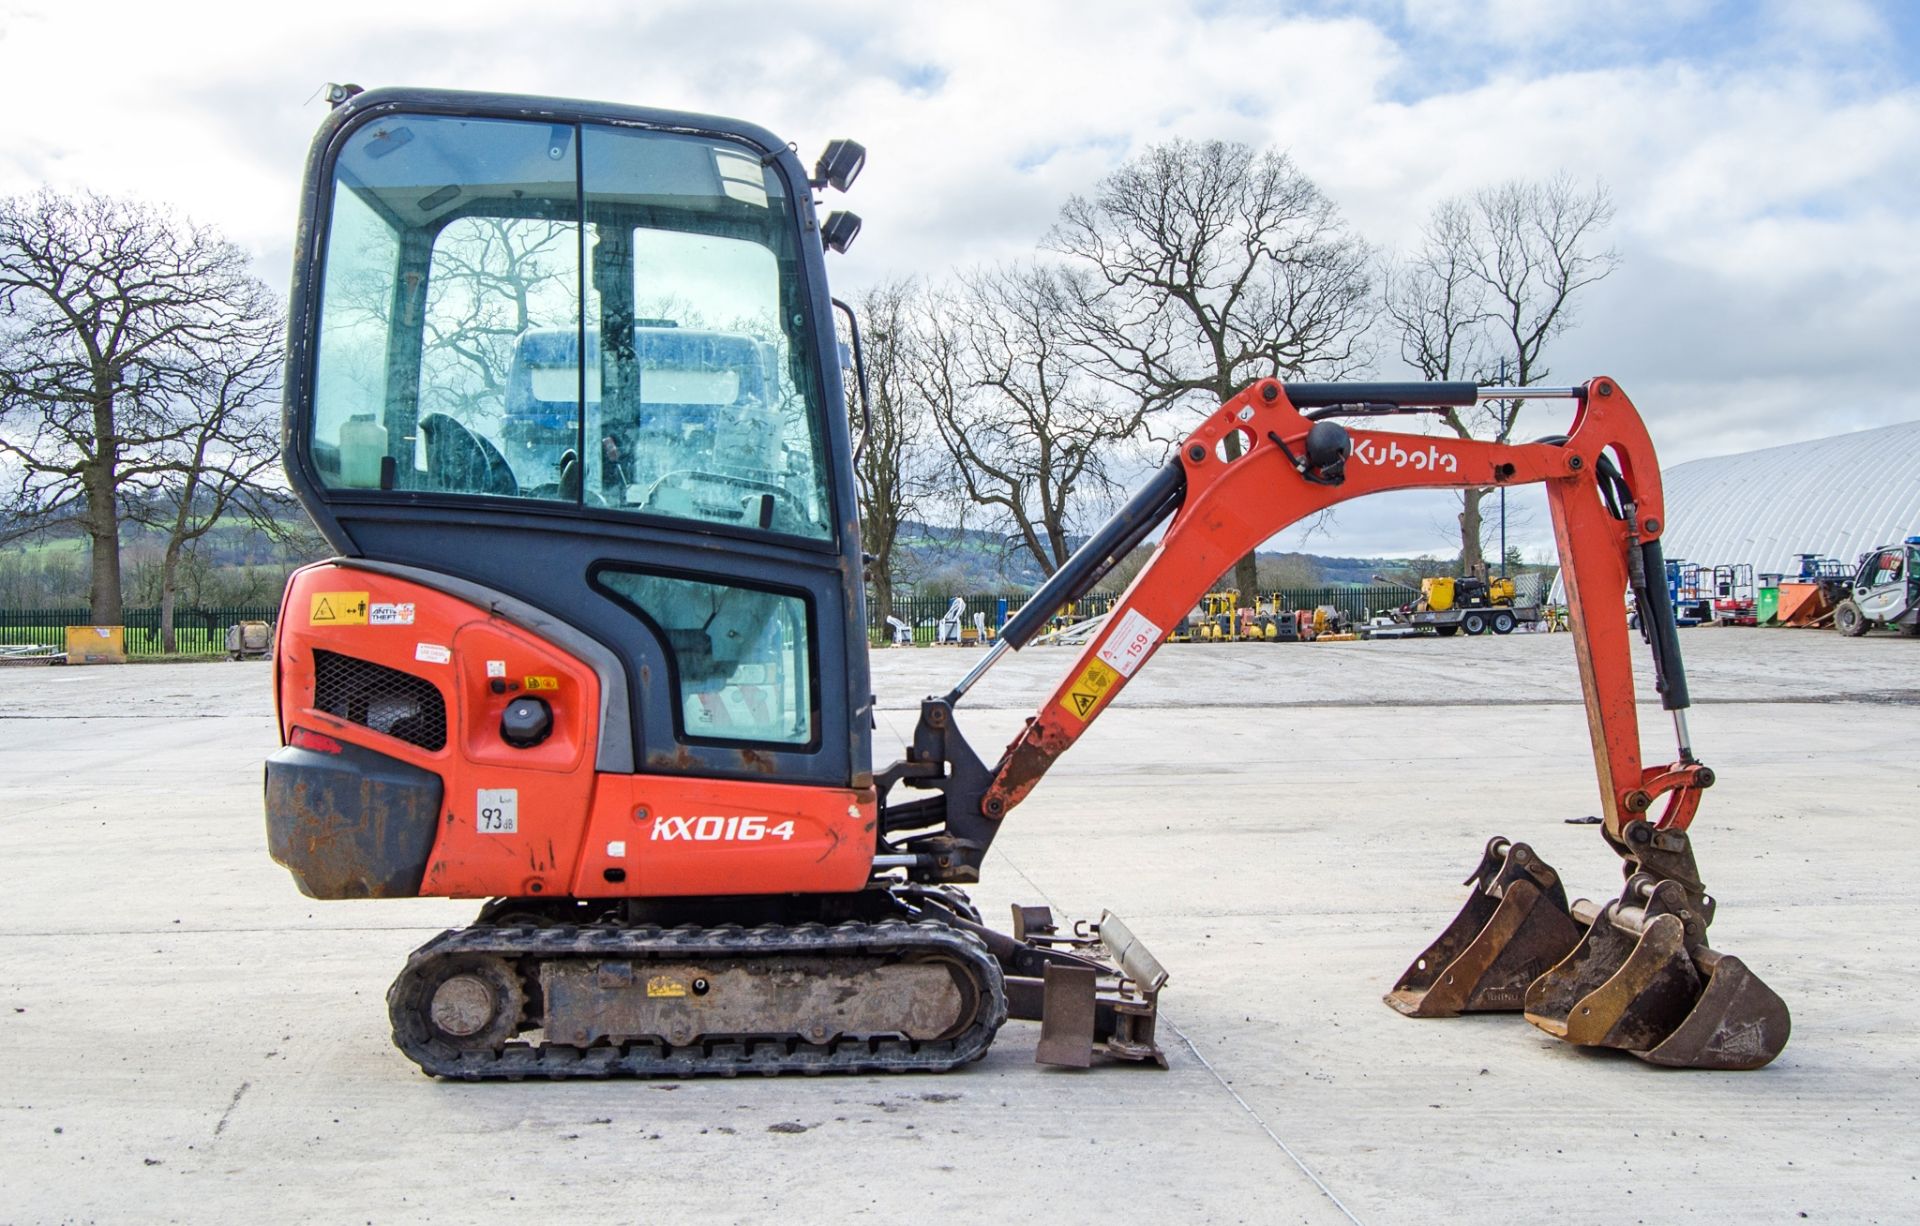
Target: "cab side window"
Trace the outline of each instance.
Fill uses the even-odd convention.
[[[818,709],[808,602],[802,595],[617,568],[603,568],[595,574],[594,583],[642,618],[668,651],[677,737],[684,741],[737,742],[797,747],[814,745]]]

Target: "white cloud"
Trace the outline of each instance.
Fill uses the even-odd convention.
[[[1559,376],[1614,373],[1638,399],[1669,461],[1920,416],[1906,369],[1920,317],[1920,95],[1878,8],[1864,3],[1729,5],[1700,0],[1415,1],[1354,6],[1335,16],[1276,16],[1268,6],[1134,0],[1091,6],[1044,0],[959,4],[846,0],[802,6],[723,0],[621,6],[488,0],[408,13],[378,6],[16,4],[0,8],[0,193],[50,182],[167,199],[254,249],[270,282],[283,282],[306,143],[325,111],[314,91],[327,79],[552,93],[741,115],[794,140],[807,159],[831,136],[852,135],[870,147],[869,169],[847,203],[867,219],[859,245],[833,268],[847,290],[898,272],[926,274],[1029,252],[1063,201],[1152,140],[1220,136],[1287,147],[1374,242],[1407,243],[1435,202],[1505,178],[1565,172],[1610,183],[1620,210],[1611,238],[1627,263],[1581,303],[1580,324],[1551,355]],[[1445,550],[1447,511],[1369,513],[1356,505],[1340,521],[1355,539],[1315,548]]]

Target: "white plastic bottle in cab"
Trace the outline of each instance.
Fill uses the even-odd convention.
[[[379,488],[381,461],[387,454],[388,432],[371,413],[353,415],[342,426],[339,445],[341,481],[343,487],[368,489]]]

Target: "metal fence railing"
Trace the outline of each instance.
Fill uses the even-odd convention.
[[[1416,594],[1395,585],[1333,585],[1282,589],[1263,593],[1259,599],[1294,610],[1334,605],[1348,621],[1361,622],[1373,612],[1404,605]],[[921,646],[936,641],[940,619],[948,613],[954,597],[895,596],[892,614],[909,627],[914,643]],[[987,630],[994,631],[1022,607],[1029,595],[1024,593],[961,595],[965,607],[961,615],[962,626],[973,627],[976,613],[984,613]],[[1057,617],[1063,624],[1080,621],[1106,613],[1118,599],[1117,594],[1091,594],[1062,608]],[[896,631],[871,599],[869,603],[869,638],[875,645],[893,641]]]
[[[199,609],[180,608],[175,611],[176,652],[185,656],[224,653],[228,626],[241,621],[274,621],[279,614],[278,604],[270,604]],[[66,629],[71,626],[89,626],[95,624],[87,608],[42,610],[0,609],[0,646],[42,646],[57,651],[64,646]],[[129,656],[153,656],[163,654],[160,635],[160,609],[124,609],[120,624],[125,627],[125,645]]]
[[[1261,599],[1289,609],[1309,609],[1331,604],[1351,621],[1362,621],[1372,612],[1406,603],[1412,596],[1406,589],[1385,585],[1286,588],[1262,594]],[[276,603],[214,608],[179,608],[175,612],[176,652],[183,655],[223,653],[228,626],[240,621],[274,621],[280,612]],[[0,608],[0,646],[43,646],[59,651],[67,627],[93,625],[89,611],[83,608],[34,610]],[[916,645],[935,642],[939,621],[949,610],[953,598],[907,595],[894,598],[892,614],[906,624]],[[1016,592],[963,595],[962,625],[972,628],[976,613],[984,613],[987,630],[994,632],[1025,604],[1029,594]],[[158,608],[126,609],[122,618],[128,655],[146,656],[161,655]],[[1099,592],[1082,598],[1058,611],[1062,624],[1080,621],[1106,613],[1118,596]],[[881,611],[869,600],[869,638],[875,645],[892,641],[896,632]]]

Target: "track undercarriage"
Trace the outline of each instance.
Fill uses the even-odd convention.
[[[487,905],[475,925],[442,933],[415,952],[387,995],[396,1044],[428,1074],[466,1080],[948,1070],[980,1058],[1009,1016],[1043,1021],[1039,1061],[1085,1067],[1097,1049],[1116,1059],[1166,1063],[1154,1040],[1154,1018],[1165,973],[1114,917],[1061,934],[1046,908],[1015,908],[1015,935],[993,932],[958,890],[900,886],[776,905],[760,899],[739,911],[765,923],[709,923],[725,901],[705,900],[681,906],[501,900]]]

